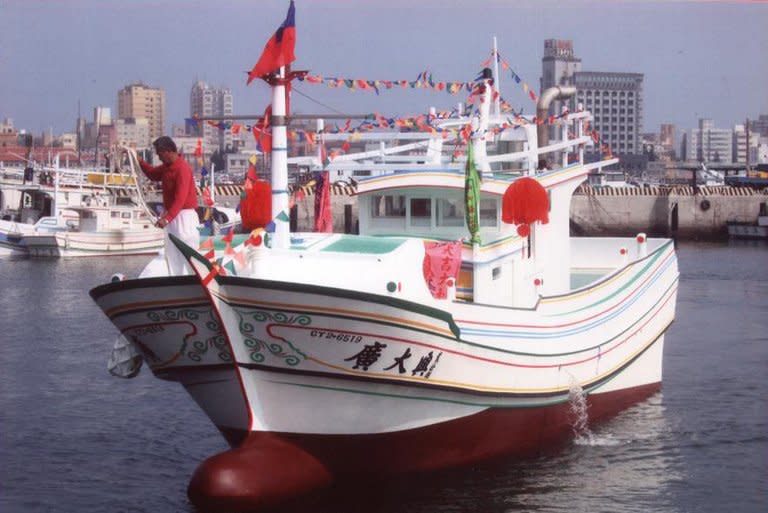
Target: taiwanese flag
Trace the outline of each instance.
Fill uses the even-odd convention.
[[[294,51],[296,38],[295,23],[295,9],[293,0],[291,0],[286,18],[282,24],[267,43],[260,58],[249,74],[247,84],[256,78],[260,77],[275,71],[281,67],[292,63],[295,59]]]

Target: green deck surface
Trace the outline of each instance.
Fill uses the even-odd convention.
[[[322,251],[352,253],[379,254],[388,253],[396,249],[404,243],[406,239],[398,238],[396,239],[390,238],[370,237],[362,236],[343,236],[338,240],[322,249]]]

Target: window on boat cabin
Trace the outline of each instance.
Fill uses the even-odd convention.
[[[454,199],[439,198],[436,207],[437,213],[437,226],[459,227],[464,226],[465,211],[463,199],[454,198]]]
[[[393,217],[405,217],[406,211],[405,204],[405,196],[401,195],[375,195],[371,197],[372,212],[372,218]]]
[[[110,217],[113,218],[120,218],[120,212],[119,212],[114,211],[110,212]]]
[[[431,226],[432,206],[431,198],[410,198],[410,226]]]
[[[131,219],[132,216],[130,212],[122,212],[121,214],[121,218],[124,219]]]
[[[479,223],[481,227],[494,227],[498,225],[498,203],[496,199],[490,198],[480,200],[479,217]]]

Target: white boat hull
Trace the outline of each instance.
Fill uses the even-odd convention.
[[[544,298],[535,310],[497,308],[443,300],[444,310],[382,296],[318,287],[225,276],[212,283],[210,299],[194,277],[159,278],[104,285],[92,293],[99,305],[124,334],[139,345],[150,368],[157,376],[180,381],[229,440],[238,440],[255,431],[325,436],[382,434],[419,429],[476,415],[490,409],[536,409],[566,405],[575,388],[590,396],[657,387],[662,378],[663,334],[673,319],[677,281],[676,261],[672,243],[589,287],[564,297]],[[232,392],[223,408],[221,386]]]
[[[768,225],[761,224],[733,223],[728,223],[728,229],[729,237],[739,239],[765,240],[768,239]]]
[[[31,256],[40,257],[72,257],[122,255],[154,254],[162,248],[164,243],[164,233],[159,230],[146,230],[138,232],[118,231],[100,233],[72,232],[62,232],[26,235],[23,240]]]

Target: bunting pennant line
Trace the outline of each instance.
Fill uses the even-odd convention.
[[[432,73],[428,71],[422,71],[415,80],[394,79],[390,80],[378,79],[373,80],[336,77],[325,77],[321,75],[312,75],[308,74],[297,78],[310,84],[323,85],[332,88],[346,88],[352,91],[360,90],[367,91],[372,91],[378,96],[382,90],[403,89],[430,89],[455,95],[464,90],[470,93],[474,86],[474,81],[435,81]]]
[[[524,92],[532,101],[537,102],[538,100],[538,96],[532,87],[530,87],[528,83],[522,80],[521,76],[515,72],[515,71],[507,61],[501,57],[500,53],[497,51],[495,56],[496,60],[501,66],[503,70],[510,72],[511,77],[515,82],[517,84],[521,86]],[[492,50],[489,61],[493,59],[494,55]]]

